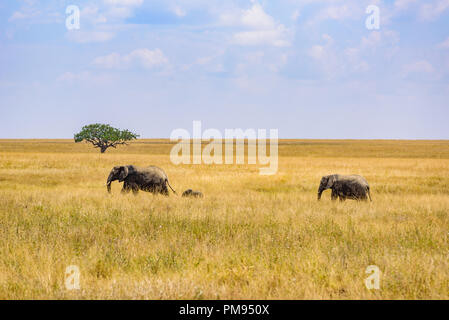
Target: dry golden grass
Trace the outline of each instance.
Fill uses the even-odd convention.
[[[449,143],[445,141],[335,141],[283,140],[279,147],[280,159],[278,175],[260,177],[257,166],[239,165],[214,166],[200,165],[173,166],[169,159],[170,144],[165,140],[142,140],[102,155],[87,145],[64,140],[53,141],[39,140],[0,140],[0,299],[325,299],[449,299]],[[178,193],[190,187],[203,191],[205,199],[186,199],[172,195],[168,198],[140,192],[138,196],[120,194],[120,185],[114,182],[112,195],[107,194],[105,183],[110,169],[117,164],[156,165],[164,168]],[[373,203],[331,202],[328,190],[320,203],[315,200],[320,176],[331,173],[363,174],[371,184]],[[65,267],[78,264],[81,271],[81,291],[67,291],[64,284]],[[369,291],[364,285],[367,265],[377,265],[382,271],[380,290]]]

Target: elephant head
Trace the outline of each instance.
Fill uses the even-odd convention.
[[[128,166],[117,166],[113,168],[110,173],[107,180],[107,187],[109,194],[111,191],[111,183],[114,181],[119,180],[117,181],[122,182],[125,180],[129,173],[129,169]]]
[[[336,181],[336,176],[334,175],[327,175],[329,176],[324,176],[322,177],[318,191],[318,200],[322,199],[321,198],[322,192],[325,190],[332,188],[334,184]]]

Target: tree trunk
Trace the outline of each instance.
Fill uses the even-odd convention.
[[[100,148],[101,152],[101,153],[105,153],[105,152],[107,149],[107,147],[103,146]]]

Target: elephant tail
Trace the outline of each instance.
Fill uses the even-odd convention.
[[[176,191],[172,188],[167,178],[166,181],[166,182],[175,195],[177,195]]]
[[[372,199],[370,193],[370,188],[368,185],[367,190],[367,191],[370,201],[371,203],[372,201]]]

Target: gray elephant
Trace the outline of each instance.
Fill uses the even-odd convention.
[[[318,200],[321,200],[321,195],[324,190],[330,189],[332,190],[331,199],[335,201],[338,197],[342,201],[347,199],[362,200],[371,200],[370,189],[368,182],[362,176],[358,175],[344,175],[335,174],[331,175],[325,176],[322,177],[318,191]]]
[[[176,193],[169,183],[166,173],[161,168],[154,166],[152,166],[141,168],[131,165],[127,166],[117,166],[112,169],[107,180],[107,187],[109,194],[111,191],[111,183],[114,181],[124,182],[122,190],[122,193],[127,193],[132,190],[134,194],[137,194],[139,190],[155,193],[159,193],[168,196],[168,191],[167,184],[175,195]]]
[[[189,190],[184,191],[182,195],[182,197],[187,197],[202,198],[204,197],[203,193],[199,191],[194,191],[191,189],[187,189]]]

